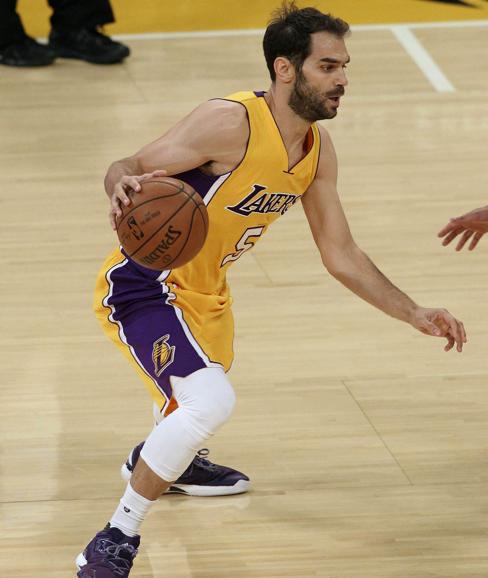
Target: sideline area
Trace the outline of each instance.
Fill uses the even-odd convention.
[[[117,22],[107,27],[108,34],[129,34],[155,32],[164,32],[264,28],[271,12],[280,4],[280,0],[188,0],[137,0],[111,0]],[[466,0],[455,2],[442,0],[300,0],[296,3],[301,7],[310,5],[343,18],[352,24],[375,24],[477,20],[488,19],[488,0]],[[47,0],[18,0],[18,10],[28,34],[39,37],[45,37],[49,30],[48,20],[50,11]]]

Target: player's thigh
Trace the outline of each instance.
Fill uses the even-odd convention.
[[[169,295],[164,293],[157,279],[141,279],[131,262],[121,258],[120,262],[114,262],[98,280],[95,301],[95,311],[105,333],[118,347],[136,370],[148,388],[155,402],[160,409],[168,407],[172,394],[170,376],[185,377],[205,367],[219,366],[208,359],[198,343],[188,330],[181,311],[171,304]]]

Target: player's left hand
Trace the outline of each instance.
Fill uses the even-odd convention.
[[[458,240],[456,247],[456,251],[460,251],[469,240],[471,240],[468,248],[471,252],[475,248],[480,240],[488,231],[488,206],[484,206],[469,212],[461,216],[453,218],[438,233],[438,237],[443,237],[442,245],[446,246],[457,237],[461,235]]]
[[[425,334],[440,337],[446,337],[447,343],[443,350],[447,351],[451,350],[456,343],[457,352],[462,352],[463,346],[467,341],[466,334],[463,323],[454,317],[445,309],[427,308],[417,307],[410,322],[413,327]]]

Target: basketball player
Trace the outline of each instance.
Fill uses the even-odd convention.
[[[444,237],[442,245],[446,246],[452,242],[457,236],[462,235],[456,246],[456,251],[460,251],[465,245],[467,241],[471,239],[468,249],[473,251],[484,234],[488,232],[488,205],[471,211],[461,216],[453,218],[438,234],[439,237]]]
[[[390,282],[353,241],[336,189],[337,161],[329,134],[316,121],[336,117],[347,82],[345,70],[349,57],[344,40],[349,24],[312,8],[299,9],[292,3],[281,8],[264,33],[264,51],[272,82],[268,92],[243,92],[202,104],[160,138],[132,156],[111,164],[105,180],[112,226],[123,205],[129,204],[128,189],[138,191],[144,179],[168,174],[186,181],[200,193],[207,207],[210,221],[208,238],[201,252],[189,264],[172,271],[155,272],[142,268],[117,249],[108,258],[99,277],[97,292],[97,314],[108,334],[117,343],[145,381],[161,414],[168,414],[149,434],[139,454],[125,493],[105,530],[98,532],[78,559],[78,578],[127,578],[140,541],[139,526],[154,502],[186,470],[198,448],[230,418],[236,398],[226,375],[232,361],[233,326],[230,291],[226,281],[226,270],[255,245],[277,218],[285,214],[296,202],[301,201],[326,269],[354,293],[389,315],[406,322],[427,335],[446,338],[446,352],[455,346],[460,353],[467,338],[462,323],[444,309],[422,308]]]

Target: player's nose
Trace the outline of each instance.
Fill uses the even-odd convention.
[[[337,86],[342,86],[344,87],[348,85],[348,79],[346,73],[344,69],[339,70],[339,74],[336,83]]]

